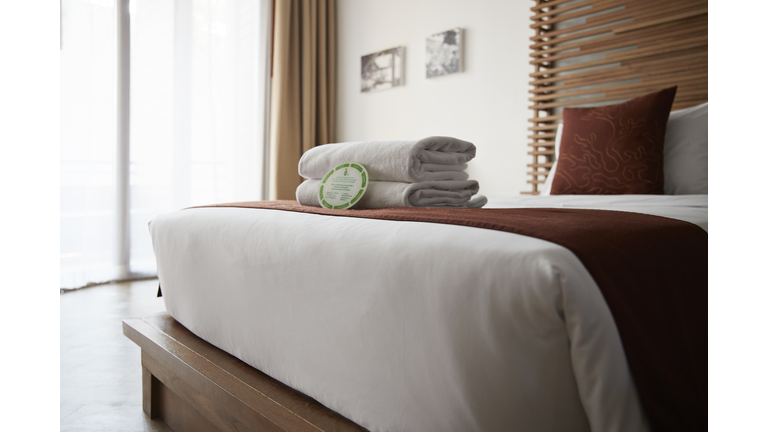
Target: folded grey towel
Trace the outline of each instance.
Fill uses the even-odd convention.
[[[466,181],[429,181],[413,183],[371,181],[365,193],[355,207],[359,209],[395,207],[438,207],[461,208],[478,208],[484,206],[487,202],[487,198],[477,193],[479,189],[478,181],[472,180]],[[299,204],[320,207],[318,195],[321,180],[306,180],[297,188],[296,195]]]
[[[321,179],[332,169],[340,164],[348,162],[358,162],[366,168],[372,181],[415,182],[438,180],[467,180],[468,176],[464,171],[467,167],[467,162],[474,158],[476,151],[475,145],[469,142],[449,137],[434,136],[416,141],[374,141],[327,144],[315,147],[304,153],[299,162],[299,173],[302,177],[310,179]]]

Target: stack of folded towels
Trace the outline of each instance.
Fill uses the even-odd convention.
[[[355,208],[421,207],[478,208],[488,203],[486,197],[477,193],[479,189],[478,181],[468,180],[467,163],[475,156],[476,148],[472,143],[449,137],[434,136],[417,141],[376,141],[327,144],[316,147],[304,153],[299,162],[299,174],[306,179],[297,189],[296,196],[300,204],[320,207],[318,193],[322,178],[336,166],[349,162],[361,163],[367,170],[370,180],[367,190]]]

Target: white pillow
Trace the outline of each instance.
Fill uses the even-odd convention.
[[[690,108],[671,112],[667,124],[664,148],[664,156],[665,194],[670,195],[697,194],[708,194],[708,102]]]
[[[547,177],[540,195],[550,195],[551,188],[555,170],[557,166],[557,159],[559,156],[559,151],[561,139],[562,135],[563,123],[559,123],[557,128],[555,144],[555,161]]]

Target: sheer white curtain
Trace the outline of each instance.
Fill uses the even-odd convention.
[[[115,227],[115,186],[116,64],[115,9],[112,1],[62,0],[61,46],[60,57],[61,89],[60,94],[61,112],[60,131],[61,135],[60,162],[60,269],[62,289],[82,286],[87,283],[111,280],[118,271],[114,257],[113,234]]]
[[[130,245],[129,277],[156,275],[155,262],[147,224],[156,215],[190,206],[220,202],[262,199],[263,185],[268,49],[271,0],[131,0],[130,65],[130,167],[129,171]],[[62,193],[62,288],[115,279],[112,252],[116,245],[102,244],[101,251],[75,250],[74,242],[87,246],[81,239],[93,234],[107,243],[115,237],[107,231],[113,229],[116,216],[109,211],[114,207],[108,195],[103,198],[103,226],[98,234],[78,215],[69,218],[80,221],[81,231],[73,235],[64,228],[64,194]],[[104,272],[92,275],[72,266],[65,265],[65,255],[74,253],[91,254],[99,257]],[[112,133],[106,154],[114,154],[114,133]],[[105,160],[103,170],[114,169],[115,160]],[[82,194],[73,193],[72,202],[83,201]],[[64,155],[62,151],[62,192],[64,187]],[[105,195],[117,185],[104,184]],[[114,115],[105,114],[114,126]],[[93,7],[95,2],[79,1]]]

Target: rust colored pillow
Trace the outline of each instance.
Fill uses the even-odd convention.
[[[563,130],[557,166],[552,184],[551,194],[664,194],[663,148],[667,122],[677,87],[672,87],[619,104],[589,108],[564,108],[563,113]]]

